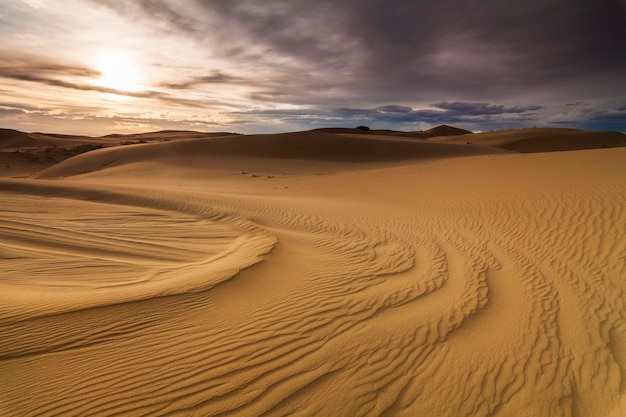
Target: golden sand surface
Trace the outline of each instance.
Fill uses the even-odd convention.
[[[530,128],[527,133],[510,131],[426,139],[324,132],[301,132],[279,135],[190,135],[162,132],[157,140],[90,151],[59,162],[23,161],[16,149],[33,146],[29,136],[8,139],[0,177],[0,416],[223,416],[626,416],[626,148],[614,144],[622,139],[614,134],[574,139],[581,149],[549,153],[572,133]]]

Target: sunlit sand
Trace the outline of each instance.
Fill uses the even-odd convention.
[[[384,132],[333,130],[252,136],[182,132],[88,138],[0,131],[0,416],[112,415],[490,416],[623,416],[626,412],[626,135],[613,132],[588,132],[559,129],[528,129],[463,135],[410,137]]]

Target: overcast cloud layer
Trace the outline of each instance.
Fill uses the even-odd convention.
[[[23,130],[94,134],[169,129],[224,130],[243,132],[277,132],[327,126],[354,126],[364,124],[374,128],[419,130],[445,123],[475,131],[516,127],[551,126],[626,131],[626,0],[532,0],[528,1],[400,0],[209,0],[0,0],[0,126]],[[116,56],[122,67],[130,62],[140,75],[136,86],[107,84],[105,70],[116,62],[109,57]]]

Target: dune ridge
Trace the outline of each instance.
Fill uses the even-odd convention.
[[[509,151],[478,146],[437,143],[385,136],[372,135],[338,134],[312,131],[273,135],[229,136],[183,140],[104,149],[79,156],[65,161],[40,172],[37,178],[51,178],[75,175],[135,162],[147,160],[154,162],[162,160],[171,161],[180,160],[186,167],[190,164],[205,165],[209,162],[217,162],[210,159],[227,157],[248,158],[303,160],[322,162],[350,163],[393,162],[422,159],[447,158],[486,154],[496,154],[505,153]]]
[[[0,382],[0,410],[7,416],[62,415],[154,415],[511,416],[622,416],[626,411],[626,209],[625,148],[522,154],[476,146],[372,137],[367,143],[345,134],[316,135],[313,143],[302,144],[308,133],[279,136],[257,136],[255,147],[247,137],[217,137],[104,149],[80,155],[42,172],[41,179],[0,179],[3,207],[0,224],[11,233],[0,238],[4,266],[17,262],[9,293],[14,310],[0,310]],[[51,310],[47,299],[19,298],[19,286],[38,285],[72,272],[77,263],[49,250],[66,245],[100,268],[112,257],[123,257],[126,266],[164,266],[171,275],[166,291],[106,300],[108,280],[125,280],[144,271],[81,277],[83,296],[98,294],[98,304],[72,302]],[[210,257],[228,250],[238,238],[253,245],[245,250],[235,245],[227,274],[213,280],[222,267]],[[41,277],[27,270],[44,247],[59,269],[39,268]],[[260,173],[290,172],[286,175],[253,175],[241,172],[252,167]],[[50,207],[35,204],[45,198]],[[74,219],[80,228],[67,226]]]
[[[532,153],[590,149],[621,147],[626,146],[626,135],[620,132],[585,131],[576,129],[556,128],[533,128],[529,129],[517,129],[513,130],[477,133],[469,136],[442,136],[428,139],[438,142],[480,145],[509,150],[522,153]]]

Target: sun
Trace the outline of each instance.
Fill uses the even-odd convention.
[[[141,75],[139,70],[130,56],[121,52],[109,52],[102,55],[98,61],[98,70],[101,74],[98,81],[101,86],[109,89],[130,92],[140,90]]]

